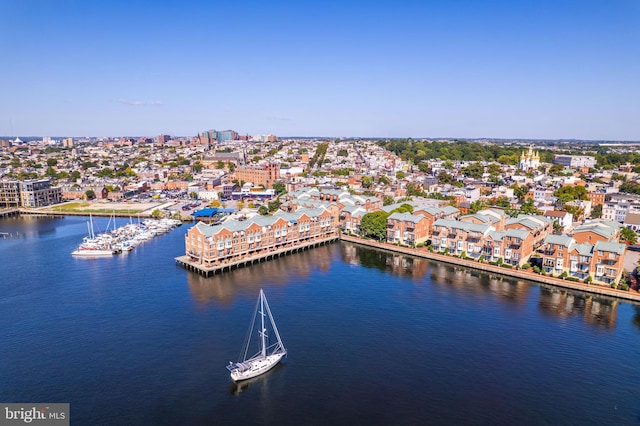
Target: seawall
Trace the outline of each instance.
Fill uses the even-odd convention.
[[[450,264],[498,274],[510,277],[514,277],[538,283],[574,290],[621,299],[640,304],[640,294],[632,290],[628,291],[619,290],[592,284],[592,285],[544,276],[533,272],[511,269],[507,269],[496,265],[492,265],[431,252],[424,248],[413,248],[394,245],[361,238],[360,237],[341,234],[340,238],[341,240],[374,248],[442,262]]]

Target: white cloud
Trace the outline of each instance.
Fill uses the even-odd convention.
[[[160,101],[148,101],[132,100],[119,98],[117,102],[125,105],[136,106],[159,106],[164,104]]]

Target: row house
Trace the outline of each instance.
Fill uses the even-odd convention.
[[[539,215],[525,215],[521,214],[514,218],[507,219],[505,226],[505,230],[514,229],[519,229],[527,231],[532,235],[534,249],[542,244],[546,237],[553,232],[553,221],[547,217]]]
[[[503,263],[520,266],[528,260],[534,251],[533,241],[533,237],[531,233],[522,229],[507,229],[503,231],[491,231],[485,241],[482,251],[482,256],[488,261],[492,261],[496,262],[503,258]]]
[[[387,219],[387,242],[392,243],[397,243],[407,245],[414,245],[426,242],[429,236],[429,224],[427,220],[424,216],[415,214],[394,212]]]
[[[349,233],[360,234],[360,225],[362,218],[367,212],[363,207],[357,206],[347,206],[340,210],[340,220],[339,218],[340,228],[344,231]]]
[[[210,225],[200,222],[189,229],[185,237],[186,255],[190,257],[192,261],[197,261],[206,266],[212,266],[234,261],[255,255],[259,255],[281,249],[295,246],[337,234],[337,227],[333,220],[331,211],[319,209],[301,209],[293,213],[279,212],[272,216],[259,216],[246,221],[230,220],[218,225]]]
[[[448,252],[455,255],[461,255],[464,251],[469,257],[479,258],[482,253],[482,249],[487,236],[490,231],[496,231],[490,225],[446,219],[439,219],[434,222],[432,233],[432,245],[434,249],[443,252]]]
[[[506,220],[506,215],[503,210],[493,209],[485,209],[481,210],[474,214],[467,215],[460,217],[459,221],[469,222],[479,224],[487,224],[493,227],[497,230],[502,230],[505,228]]]
[[[542,260],[542,267],[546,273],[557,275],[563,274],[583,280],[590,276],[595,283],[608,285],[618,282],[622,276],[624,256],[626,248],[623,244],[612,242],[598,241],[594,244],[577,242],[573,237],[563,234],[561,235],[549,235],[545,240],[541,250]]]
[[[572,234],[573,237],[577,243],[585,243],[594,244],[599,241],[606,242],[618,242],[620,235],[620,225],[616,223],[607,221],[596,220],[594,221],[587,222],[575,228]]]
[[[427,221],[427,227],[430,235],[434,222],[438,219],[447,219],[454,220],[458,218],[460,213],[459,209],[451,206],[435,207],[414,207],[414,215],[422,215]]]
[[[555,222],[557,222],[563,231],[571,228],[573,221],[573,214],[564,211],[552,210],[548,210],[544,212],[544,216],[549,218]]]
[[[514,265],[522,265],[527,261],[533,252],[534,246],[533,234],[525,229],[513,229],[498,230],[488,222],[480,222],[477,214],[455,220],[440,219],[435,222],[432,233],[432,246],[437,250],[443,252],[447,251],[455,255],[460,255],[464,252],[467,256],[477,260],[481,257],[488,261],[498,261],[502,259],[503,263]]]

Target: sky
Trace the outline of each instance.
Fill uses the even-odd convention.
[[[273,134],[286,136],[631,140],[640,141],[640,0],[529,0],[315,1],[161,1],[0,0],[0,55],[0,136],[192,136],[202,131],[234,129],[241,134]]]

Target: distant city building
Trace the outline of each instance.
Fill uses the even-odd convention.
[[[533,170],[537,169],[540,165],[540,161],[539,152],[537,151],[534,152],[531,145],[527,151],[523,151],[520,157],[518,167],[521,170]]]
[[[48,177],[43,179],[37,179],[20,182],[20,193],[21,203],[23,207],[41,207],[59,203],[62,202],[62,192],[60,187],[51,187],[51,181]]]
[[[0,182],[0,207],[9,208],[14,208],[20,206],[20,186],[18,180],[14,180],[2,179]]]
[[[157,138],[157,143],[159,146],[163,146],[164,145],[170,140],[171,140],[171,136],[162,134],[159,134]]]
[[[0,206],[5,207],[41,207],[62,202],[62,190],[58,187],[51,187],[51,181],[48,177],[41,179],[22,181],[10,179],[4,179],[0,180]]]
[[[74,146],[73,142],[73,138],[69,137],[62,140],[62,147],[67,148],[71,148]]]
[[[272,163],[262,165],[255,165],[240,167],[236,169],[234,173],[238,181],[250,182],[257,186],[262,185],[266,188],[272,188],[273,184],[280,178],[280,168],[278,164]]]
[[[554,156],[554,164],[562,165],[566,167],[573,168],[581,168],[585,167],[587,168],[591,168],[595,167],[596,163],[595,157],[589,156],[558,155]]]

